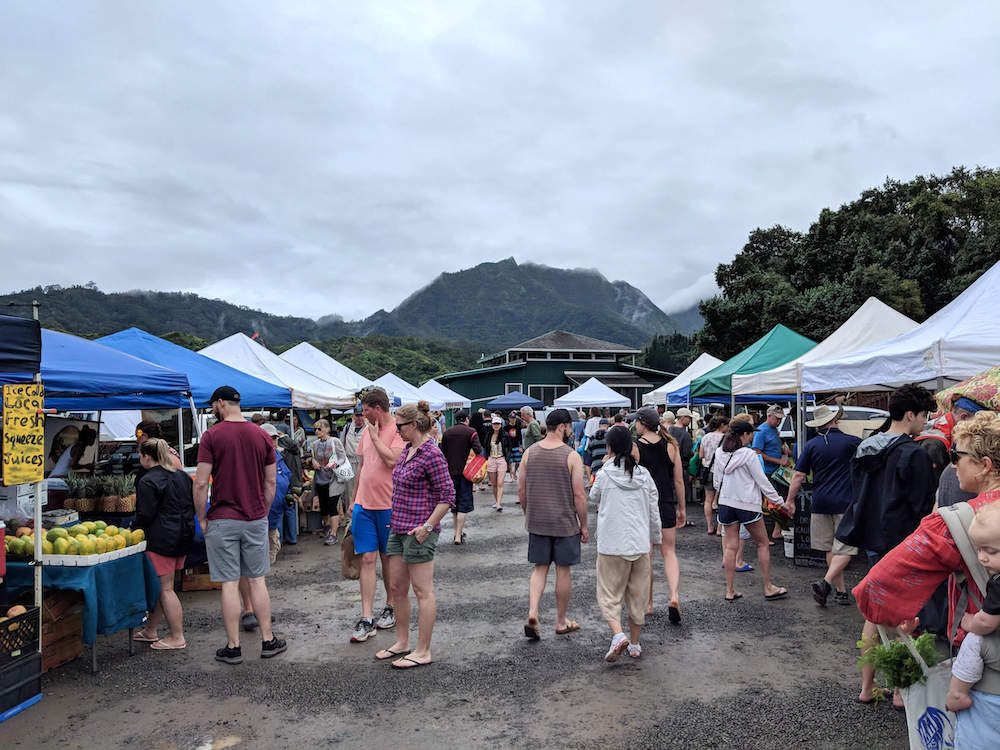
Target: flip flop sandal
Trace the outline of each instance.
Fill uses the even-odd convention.
[[[764,598],[769,601],[773,601],[783,599],[788,597],[788,590],[783,588],[771,595],[764,595]]]
[[[143,642],[154,643],[160,640],[158,637],[149,637],[141,633],[141,631],[137,631],[133,636],[133,640],[137,642]]]
[[[530,620],[524,624],[524,635],[531,640],[540,640],[540,630],[538,621],[533,622]]]
[[[374,658],[379,661],[383,661],[391,659],[397,659],[409,655],[412,651],[410,650],[398,652],[393,651],[390,649],[385,649],[376,653]],[[385,653],[390,654],[387,656],[380,656],[381,653]]]
[[[178,646],[169,645],[162,640],[158,640],[151,644],[151,649],[156,650],[180,650],[186,648],[186,643]]]
[[[731,597],[727,597],[729,596],[724,597],[727,602],[731,603],[737,600],[742,598],[744,596],[740,593],[736,593]]]
[[[668,607],[668,621],[674,625],[679,625],[681,621],[681,617],[678,604],[676,603],[671,603]]]
[[[407,662],[410,666],[401,666],[394,661],[391,665],[393,669],[412,669],[430,664],[433,662],[419,662],[406,656],[404,656],[397,661]]]
[[[561,630],[557,628],[555,632],[558,635],[562,635],[567,634],[578,631],[580,627],[579,623],[572,621],[568,621],[566,628]]]

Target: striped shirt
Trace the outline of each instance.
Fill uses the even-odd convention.
[[[455,489],[449,473],[446,459],[435,441],[428,439],[418,447],[410,460],[406,461],[411,443],[406,443],[392,472],[392,509],[390,519],[390,532],[405,534],[426,522],[438,504],[446,503],[454,508],[455,502]],[[440,532],[440,523],[433,529]]]
[[[575,506],[572,479],[568,466],[568,458],[573,451],[570,446],[563,444],[550,449],[536,443],[526,454],[528,461],[521,470],[525,475],[525,525],[528,532],[537,535],[564,537],[576,535],[580,532],[580,525]]]

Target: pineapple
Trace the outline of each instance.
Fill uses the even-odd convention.
[[[117,512],[126,513],[135,511],[135,475],[125,475],[117,478],[119,500],[117,504]]]

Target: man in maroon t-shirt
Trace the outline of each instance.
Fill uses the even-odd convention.
[[[221,601],[228,644],[216,652],[216,659],[229,664],[241,664],[242,654],[239,639],[239,621],[241,610],[239,583],[241,576],[247,579],[253,609],[257,616],[263,641],[261,658],[269,658],[287,650],[286,642],[275,637],[271,628],[271,604],[264,577],[269,570],[267,515],[275,492],[276,482],[275,453],[266,434],[254,423],[244,420],[240,410],[240,394],[231,386],[221,386],[215,390],[209,403],[218,422],[202,436],[194,485],[194,498],[197,515],[204,535],[211,580],[222,583]],[[209,477],[211,477],[211,502],[208,506]]]

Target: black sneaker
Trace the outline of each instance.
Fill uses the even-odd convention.
[[[851,604],[850,594],[846,591],[841,592],[839,591],[835,593],[834,598],[836,603],[843,606],[847,606]]]
[[[215,660],[231,664],[240,664],[243,660],[240,646],[230,647],[227,645],[226,647],[218,649],[215,656]]]
[[[825,607],[829,596],[833,589],[831,585],[824,579],[821,579],[812,583],[813,598],[821,607]]]
[[[350,638],[350,642],[355,643],[361,643],[366,641],[370,638],[375,636],[377,631],[373,622],[362,618],[357,622]]]
[[[261,658],[271,658],[287,650],[287,645],[286,641],[279,639],[273,635],[271,640],[262,643]]]

